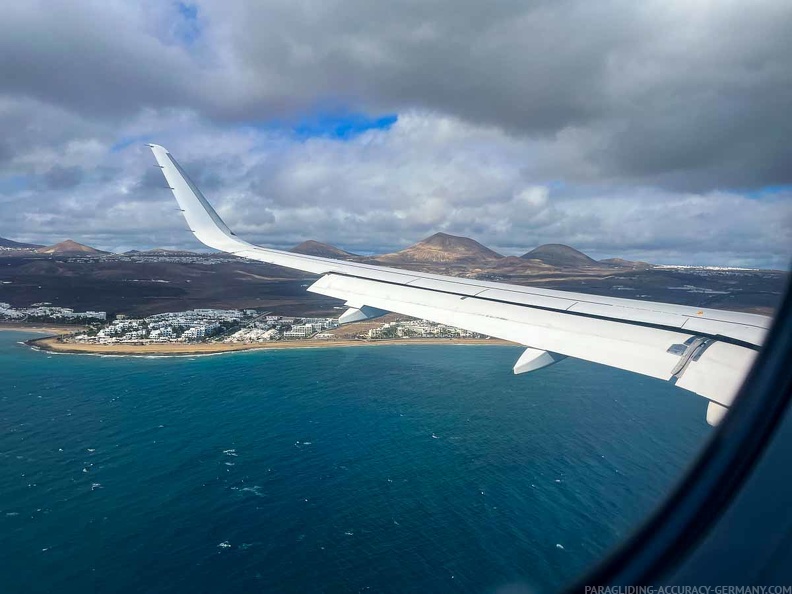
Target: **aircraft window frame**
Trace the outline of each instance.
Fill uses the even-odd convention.
[[[699,545],[750,479],[752,469],[771,441],[785,414],[789,414],[792,397],[792,283],[788,283],[785,294],[764,345],[749,372],[731,408],[698,458],[672,493],[644,524],[621,544],[613,553],[569,588],[568,592],[585,591],[593,586],[649,585],[664,580]]]

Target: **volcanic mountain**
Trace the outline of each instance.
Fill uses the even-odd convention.
[[[331,245],[311,240],[307,240],[294,247],[289,250],[290,252],[326,258],[346,260],[353,260],[361,258],[358,255],[350,253]]]
[[[457,264],[487,264],[504,257],[470,238],[455,236],[443,233],[437,233],[403,250],[393,253],[377,256],[376,260],[385,263],[434,263]]]
[[[41,245],[18,242],[0,237],[0,248],[19,249],[30,249],[43,247]]]
[[[50,246],[40,248],[36,250],[38,253],[47,254],[66,254],[89,255],[99,255],[108,253],[96,249],[86,245],[80,244],[70,239]]]
[[[600,263],[581,252],[569,246],[561,244],[545,244],[534,249],[521,256],[521,258],[537,260],[558,268],[574,268],[603,266]]]
[[[598,261],[602,264],[605,264],[609,266],[624,268],[647,269],[652,267],[652,265],[646,262],[640,261],[633,261],[627,260],[620,258],[610,258]]]

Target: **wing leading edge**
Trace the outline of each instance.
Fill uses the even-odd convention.
[[[341,323],[357,321],[395,312],[458,327],[521,344],[527,348],[514,366],[514,373],[532,372],[569,356],[631,371],[671,382],[708,399],[707,422],[716,425],[731,404],[765,336],[771,319],[760,315],[599,296],[443,276],[285,252],[253,245],[235,236],[168,151],[161,146],[149,144],[191,230],[198,240],[213,248],[243,257],[321,275],[307,290],[343,300],[349,308],[340,318]]]

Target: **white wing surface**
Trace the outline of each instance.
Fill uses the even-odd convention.
[[[343,323],[362,320],[394,312],[470,330],[523,345],[527,348],[514,366],[514,373],[532,372],[569,356],[631,371],[671,382],[708,399],[707,422],[716,424],[730,405],[765,336],[771,319],[761,315],[600,296],[444,276],[298,254],[256,246],[238,238],[225,224],[168,151],[159,145],[149,145],[192,231],[201,242],[213,248],[243,257],[308,272],[322,276],[307,290],[343,300],[349,308],[339,319]]]

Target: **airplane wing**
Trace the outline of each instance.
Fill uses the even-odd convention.
[[[237,237],[226,225],[166,148],[151,144],[152,150],[193,234],[207,246],[242,257],[322,275],[307,291],[344,300],[349,309],[339,318],[341,323],[358,321],[394,312],[456,327],[517,343],[527,347],[514,366],[514,374],[538,370],[569,356],[665,380],[708,399],[707,422],[715,426],[731,404],[766,334],[771,319],[760,315],[537,288],[437,275],[292,253],[253,245]]]

